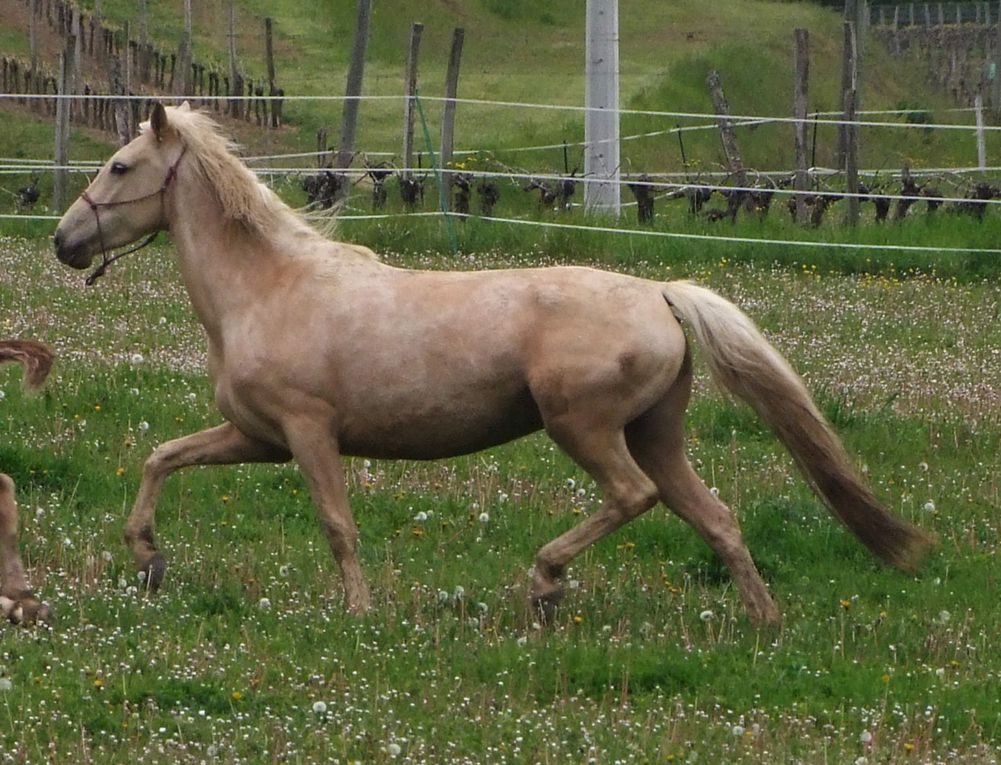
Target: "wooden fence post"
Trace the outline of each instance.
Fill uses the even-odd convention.
[[[729,170],[737,186],[741,188],[747,188],[747,174],[740,155],[733,125],[729,116],[729,107],[722,89],[720,77],[717,70],[711,70],[707,78],[707,82],[713,102],[721,135],[721,139]],[[741,199],[746,192],[737,193],[737,199]],[[734,207],[731,213],[737,212]]]
[[[415,21],[411,26],[410,40],[406,65],[405,82],[404,123],[402,156],[404,165],[402,176],[403,180],[408,180],[412,177],[413,151],[415,98],[417,89],[418,57],[423,28],[423,24]]]
[[[279,102],[277,98],[278,93],[275,82],[275,67],[273,49],[273,22],[271,17],[265,17],[265,26],[266,63],[269,85],[270,119],[269,126],[275,128],[279,127],[280,123],[280,109]]]
[[[130,119],[130,109],[128,101],[122,98],[115,98],[112,104],[115,129],[120,145],[125,146],[131,139]],[[119,96],[127,95],[127,91],[123,81],[121,61],[118,57],[111,57],[110,62],[110,77],[112,94]]]
[[[176,64],[180,72],[174,72],[174,77],[172,83],[174,95],[187,97],[192,95],[193,88],[192,67],[192,0],[184,0],[184,30]]]
[[[360,98],[363,80],[365,55],[367,47],[372,0],[358,0],[357,9],[357,18],[351,62],[348,74],[342,120],[341,139],[335,165],[339,169],[347,168],[352,161]],[[342,184],[345,193],[348,188],[348,184]]]
[[[38,40],[37,21],[36,17],[38,12],[37,4],[39,0],[31,0],[29,12],[29,36],[32,91],[37,93],[39,89],[38,84],[39,79],[38,70]],[[33,104],[33,108],[37,108],[40,102],[36,101]]]
[[[845,166],[847,201],[847,212],[846,221],[848,225],[853,227],[858,224],[860,211],[858,164],[858,127],[854,125],[846,125],[846,139]],[[855,89],[851,89],[845,92],[845,121],[856,121]]]
[[[976,132],[978,163],[978,167],[982,174],[986,169],[986,151],[983,112],[983,99],[982,95],[979,91],[975,97],[975,110]]]
[[[442,183],[445,190],[445,199],[450,198],[450,193],[452,181],[452,174],[448,172],[447,166],[451,162],[454,146],[454,129],[456,106],[455,100],[457,93],[458,80],[464,36],[464,29],[458,26],[454,31],[446,78],[445,93],[445,99],[442,117],[440,152],[439,160],[442,173]]]
[[[74,35],[68,35],[59,60],[59,97],[56,104],[56,116],[54,157],[53,200],[52,207],[55,212],[62,213],[65,207],[68,173],[67,168],[69,151],[71,95],[72,85],[74,79],[76,39]]]
[[[238,120],[244,113],[244,103],[242,99],[244,88],[243,76],[238,66],[236,51],[235,12],[235,0],[228,0],[228,27],[229,49],[229,81],[230,85],[228,94],[234,97],[228,102],[228,114]]]
[[[795,47],[795,75],[794,98],[795,134],[796,172],[794,183],[795,191],[804,192],[810,190],[810,177],[808,169],[807,121],[809,64],[809,35],[806,29],[799,28],[794,31]],[[801,225],[806,224],[809,219],[809,215],[804,194],[797,194],[795,198],[796,210],[796,222]]]

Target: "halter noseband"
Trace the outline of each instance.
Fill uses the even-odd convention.
[[[161,187],[157,190],[141,196],[125,200],[106,202],[98,202],[93,200],[85,189],[80,198],[87,203],[95,215],[102,256],[102,263],[92,271],[84,281],[87,286],[93,285],[97,279],[104,275],[111,264],[120,258],[144,248],[153,242],[159,232],[157,229],[137,245],[109,257],[104,241],[103,231],[99,212],[101,208],[111,208],[141,202],[156,196],[160,196],[161,208],[161,220],[164,216],[165,208],[165,194],[171,184],[177,176],[178,167],[185,154],[187,148],[186,144],[177,158],[169,168]]]

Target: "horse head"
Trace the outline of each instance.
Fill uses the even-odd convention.
[[[54,237],[55,252],[60,261],[76,269],[89,268],[96,253],[102,254],[105,266],[109,261],[108,251],[131,243],[146,235],[166,229],[166,194],[175,177],[184,152],[184,145],[178,133],[170,124],[170,114],[175,108],[166,108],[157,102],[152,111],[149,122],[144,124],[139,135],[112,156],[81,195],[67,210],[58,224]],[[176,110],[188,111],[186,102]]]

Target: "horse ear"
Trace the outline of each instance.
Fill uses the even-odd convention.
[[[158,141],[163,139],[168,129],[168,122],[166,112],[162,103],[158,102],[154,106],[150,118],[150,125]]]

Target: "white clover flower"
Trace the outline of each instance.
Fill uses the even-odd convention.
[[[707,622],[712,621],[715,617],[714,611],[709,610],[705,610],[700,613],[699,617],[703,622]]]
[[[313,713],[317,715],[324,715],[327,710],[327,706],[325,702],[321,700],[313,702],[312,709]]]

